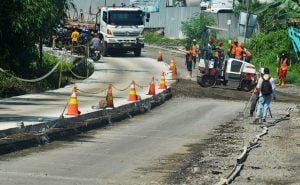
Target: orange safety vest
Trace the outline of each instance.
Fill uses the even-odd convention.
[[[237,54],[236,53],[236,51],[237,45],[233,43],[232,45],[231,43],[231,49],[230,53],[233,55]]]
[[[285,60],[281,59],[281,64],[280,69],[284,71],[287,71],[288,69],[287,58],[283,59]]]
[[[197,52],[197,46],[193,44],[192,47],[193,56],[196,56]]]
[[[192,62],[193,56],[193,51],[191,50],[189,50],[185,53],[187,53],[187,62]]]
[[[250,53],[247,49],[245,55],[246,53],[246,57],[250,57],[252,55],[251,52]]]
[[[235,58],[241,60],[242,58],[242,54],[243,50],[241,46],[237,46],[239,47],[236,47],[236,51]]]

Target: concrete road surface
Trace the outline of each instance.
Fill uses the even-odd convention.
[[[34,148],[5,156],[2,156],[0,164],[0,181],[6,185],[20,184],[25,185],[88,185],[93,185],[120,184],[124,185],[143,184],[164,184],[164,178],[177,169],[167,168],[163,167],[182,162],[173,160],[172,156],[176,154],[180,155],[186,153],[188,148],[187,145],[198,143],[203,139],[208,137],[208,133],[217,126],[230,120],[243,108],[244,104],[239,102],[232,102],[219,100],[184,98],[174,98],[157,108],[148,113],[134,117],[118,123],[115,123],[104,128],[92,131],[75,137],[74,140],[61,142],[57,141],[39,148]]]
[[[131,81],[134,80],[137,84],[136,88],[137,94],[144,98],[148,97],[148,86],[151,80],[151,77],[155,77],[156,81],[156,86],[158,87],[162,71],[167,71],[168,69],[166,65],[153,59],[141,57],[132,57],[128,56],[116,57],[103,57],[100,62],[95,63],[95,71],[91,77],[76,84],[79,90],[77,97],[79,108],[82,114],[94,111],[90,106],[97,105],[100,99],[105,99],[106,95],[104,90],[108,88],[108,84],[113,83],[113,92],[114,102],[116,107],[128,103],[127,99],[128,99]],[[40,94],[31,94],[10,98],[0,99],[0,130],[16,127],[18,122],[23,121],[25,126],[38,123],[38,119],[41,118],[45,121],[54,120],[58,118],[62,113],[69,99],[73,85],[69,85],[64,88],[50,91]]]

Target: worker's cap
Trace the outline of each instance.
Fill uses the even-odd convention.
[[[196,42],[196,39],[193,39],[193,42]]]

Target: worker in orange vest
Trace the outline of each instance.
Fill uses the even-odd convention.
[[[236,37],[231,45],[231,47],[229,53],[229,57],[234,58],[235,58],[236,53],[236,49],[238,46],[238,40]]]
[[[244,54],[243,58],[246,62],[251,63],[252,55],[250,51],[248,49],[244,48]]]
[[[287,53],[285,52],[283,52],[279,58],[279,63],[278,63],[279,65],[277,69],[278,76],[279,80],[279,84],[276,84],[282,87],[286,86],[285,85],[286,79],[288,68],[289,63]]]
[[[192,49],[190,49],[187,45],[186,50],[186,64],[188,73],[187,77],[190,78],[192,78],[192,71],[193,57],[193,53]]]
[[[238,44],[238,46],[236,48],[235,58],[241,60],[243,60],[243,53],[244,45],[245,44],[242,43]]]
[[[198,51],[199,46],[197,45],[196,40],[197,39],[193,39],[192,45],[193,59],[192,57],[193,63],[194,68],[196,68],[196,58]]]

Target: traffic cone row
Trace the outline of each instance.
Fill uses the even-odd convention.
[[[78,109],[78,104],[76,92],[77,92],[77,88],[78,87],[74,86],[69,100],[67,113],[65,115],[79,116],[81,112]],[[112,84],[109,84],[107,91],[106,100],[106,107],[114,108],[113,96],[112,91]],[[138,97],[136,93],[135,83],[136,82],[132,81],[129,94],[128,101],[137,101],[138,99]],[[154,77],[152,77],[149,87],[148,95],[155,95],[155,86]],[[165,80],[165,74],[163,71],[160,80],[160,84],[159,89],[166,89],[167,87]]]

